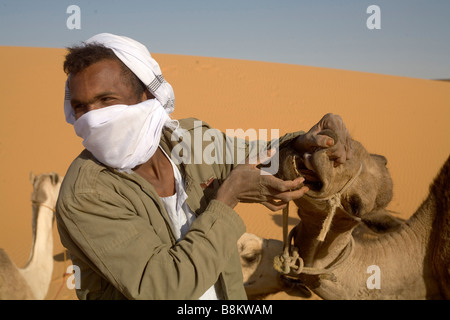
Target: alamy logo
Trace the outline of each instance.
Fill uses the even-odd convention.
[[[67,18],[66,23],[67,28],[70,30],[77,29],[81,29],[81,10],[79,6],[75,5],[69,5],[71,6],[67,7],[66,13],[71,15]]]
[[[366,13],[371,14],[367,19],[366,24],[367,28],[371,30],[377,29],[381,29],[381,10],[379,6],[376,5],[372,5],[367,8]]]
[[[71,290],[76,289],[80,289],[81,287],[81,274],[80,267],[76,265],[69,265],[66,270],[66,274],[70,274],[66,281],[66,284],[67,288]]]
[[[202,125],[202,121],[194,121],[193,135],[189,130],[179,128],[172,133],[171,141],[177,142],[171,152],[171,158],[176,165],[181,163],[188,164],[242,164],[246,162],[250,164],[262,163],[264,166],[263,174],[273,174],[277,173],[279,164],[278,153],[273,154],[269,150],[268,143],[271,149],[277,149],[279,142],[279,129],[270,129],[270,141],[267,129],[249,129],[245,131],[242,129],[227,129],[225,135],[220,131],[216,129],[204,129]]]
[[[381,289],[381,274],[380,267],[376,265],[371,265],[367,267],[366,273],[371,274],[367,279],[366,284],[367,288],[371,290],[376,289]]]

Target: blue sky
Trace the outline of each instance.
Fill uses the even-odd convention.
[[[145,44],[151,52],[244,59],[333,68],[429,79],[450,78],[450,0],[311,0],[307,1],[295,0],[218,0],[129,0],[125,1],[105,0],[88,1],[84,0],[0,0],[0,46],[66,47],[84,40],[97,33],[108,32],[131,37]],[[381,11],[380,29],[369,30],[365,22],[372,15],[365,12],[370,5],[378,5]],[[70,5],[77,5],[80,9],[80,29],[67,29],[66,22],[71,15],[65,12]]]

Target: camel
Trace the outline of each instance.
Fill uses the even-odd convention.
[[[304,176],[310,189],[305,196],[295,201],[301,221],[291,232],[294,240],[293,257],[297,251],[300,258],[289,268],[289,274],[282,277],[300,281],[321,298],[326,299],[450,299],[450,210],[448,205],[450,197],[450,156],[430,187],[428,196],[409,220],[403,221],[391,216],[385,208],[392,198],[392,182],[386,165],[387,161],[384,157],[368,153],[360,143],[353,140],[354,157],[336,168],[329,159],[325,150],[318,150],[309,157],[305,157],[290,149],[281,154],[280,178],[292,179],[300,175]],[[251,291],[265,292],[264,285],[272,292],[274,285],[281,283],[277,277],[264,272],[264,283],[256,281],[245,287]],[[274,250],[260,246],[254,250],[260,255],[266,255],[264,260],[257,257],[253,261],[270,261]],[[271,240],[271,245],[279,249],[281,241]],[[258,268],[265,270],[269,268],[269,262]],[[276,257],[275,266],[279,269],[280,258]],[[283,289],[279,284],[277,289]]]
[[[33,191],[31,196],[32,206],[32,224],[33,238],[30,256],[24,268],[18,268],[2,248],[0,251],[0,300],[8,299],[9,300],[24,299],[31,300],[35,299],[40,300],[45,298],[49,287],[53,270],[53,233],[52,229],[54,218],[54,211],[62,179],[57,173],[49,173],[36,176],[30,174],[30,180],[33,186]]]
[[[273,258],[283,250],[283,242],[273,239],[265,239],[257,236],[251,233],[244,233],[237,242],[243,275],[243,282],[248,298],[252,300],[257,299],[262,299],[269,294],[276,293],[280,291],[284,291],[291,295],[307,298],[311,297],[310,291],[300,282],[287,281],[284,277],[280,277],[278,273],[273,267]]]

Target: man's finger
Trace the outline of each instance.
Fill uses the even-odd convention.
[[[334,139],[326,135],[320,135],[320,134],[314,136],[315,147],[326,148],[333,146],[335,143]]]
[[[261,202],[261,204],[262,204],[266,207],[272,211],[277,211],[281,210],[285,208],[287,204],[286,202],[272,203],[274,202],[265,201],[267,202]]]
[[[284,201],[282,202],[287,202],[301,198],[305,193],[309,191],[309,188],[305,186],[301,188],[293,191],[290,191],[279,193],[275,195],[273,195],[274,199]]]
[[[285,192],[291,190],[295,190],[301,187],[301,186],[305,179],[303,177],[299,177],[293,180],[283,180],[276,177],[272,175],[263,175],[261,178],[261,184],[267,188],[267,190],[271,189],[275,190],[275,193],[280,192]],[[267,195],[269,195],[273,193],[268,191]]]

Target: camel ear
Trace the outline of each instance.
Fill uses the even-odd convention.
[[[52,182],[55,184],[56,184],[60,181],[60,177],[59,174],[55,173],[52,173],[51,178],[52,178]]]
[[[375,232],[380,233],[391,231],[396,229],[404,223],[404,220],[393,216],[388,212],[384,210],[376,210],[371,212],[364,216],[362,220],[365,225]]]
[[[31,184],[35,184],[34,183],[36,177],[33,172],[30,172],[29,179]]]
[[[381,165],[383,166],[387,166],[388,161],[386,157],[382,155],[375,154],[371,154],[371,157],[377,162]]]
[[[375,154],[371,154],[371,157],[380,168],[379,185],[378,191],[376,199],[376,208],[385,208],[389,204],[392,199],[393,195],[393,185],[392,180],[387,167],[388,160],[385,156]]]

